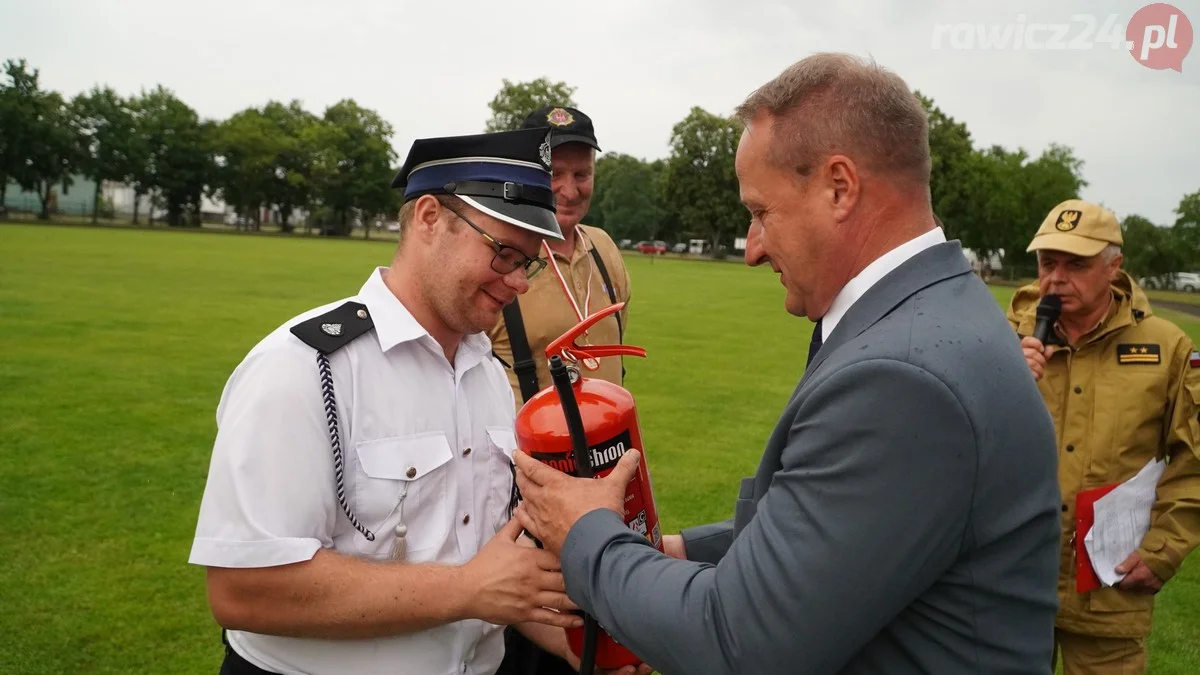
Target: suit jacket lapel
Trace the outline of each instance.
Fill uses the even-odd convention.
[[[946,279],[971,272],[959,242],[952,240],[928,248],[909,259],[884,277],[855,302],[839,322],[805,372],[805,378],[843,344],[853,339],[879,321],[914,294],[927,287]]]

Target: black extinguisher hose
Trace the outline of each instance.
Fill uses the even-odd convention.
[[[589,479],[594,477],[586,439],[586,434],[577,402],[575,398],[569,371],[559,356],[555,355],[550,358],[549,367],[551,378],[560,399],[572,445],[576,476]],[[593,675],[598,628],[596,618],[584,613],[584,639],[581,657],[580,675]]]

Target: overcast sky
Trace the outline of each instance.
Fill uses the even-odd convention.
[[[103,82],[128,95],[162,83],[205,117],[221,119],[249,106],[296,99],[316,114],[347,96],[377,111],[395,127],[394,143],[401,160],[414,138],[480,132],[489,116],[487,105],[505,78],[520,81],[544,76],[576,86],[575,101],[594,119],[602,148],[650,159],[665,156],[671,129],[694,105],[726,115],[753,89],[793,62],[817,51],[843,51],[870,57],[892,69],[970,129],[978,148],[995,144],[1040,153],[1051,141],[1070,145],[1085,162],[1085,198],[1105,203],[1121,217],[1137,212],[1160,224],[1172,223],[1181,196],[1200,189],[1200,56],[1188,53],[1179,72],[1145,68],[1127,51],[1096,40],[1107,19],[1122,41],[1128,21],[1145,2],[967,2],[955,0],[866,0],[850,3],[753,0],[607,0],[600,2],[333,0],[209,0],[203,3],[160,0],[0,0],[0,59],[24,57],[41,72],[42,84],[70,96]],[[1062,46],[1090,44],[1091,49],[1015,50],[1015,37],[1002,47],[982,48],[976,36],[979,29],[1015,36],[1034,23],[1063,25]],[[1200,0],[1173,3],[1194,22],[1200,22]],[[1041,46],[1056,36],[1052,28],[1027,36]],[[1094,18],[1095,30],[1087,37],[1084,12]]]

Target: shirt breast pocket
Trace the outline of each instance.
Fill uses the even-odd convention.
[[[375,534],[375,541],[369,541],[360,533],[355,533],[355,543],[359,552],[374,558],[390,557],[397,525],[403,523],[406,528],[407,562],[420,562],[434,559],[450,529],[450,510],[447,502],[453,494],[449,463],[452,457],[450,445],[443,432],[428,432],[409,436],[384,438],[361,442],[355,445],[359,468],[355,478],[352,508],[362,524]]]
[[[1150,457],[1147,450],[1157,445],[1163,429],[1163,414],[1168,396],[1168,374],[1165,364],[1117,365],[1115,372],[1106,375],[1097,392],[1097,403],[1094,416],[1104,418],[1114,427],[1111,434],[1112,454],[1117,462],[1112,466],[1106,467],[1102,478],[1108,482],[1119,478],[1132,470],[1139,469]],[[1121,457],[1129,457],[1128,463],[1120,461]]]
[[[487,465],[488,483],[488,492],[487,509],[494,531],[498,531],[507,522],[509,515],[508,508],[515,492],[513,454],[516,449],[516,441],[513,429],[506,427],[491,426],[486,428],[488,439],[488,461]]]

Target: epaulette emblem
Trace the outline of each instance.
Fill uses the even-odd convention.
[[[371,330],[375,326],[364,304],[350,301],[324,314],[299,323],[291,327],[290,332],[306,344],[324,354],[330,354]]]

